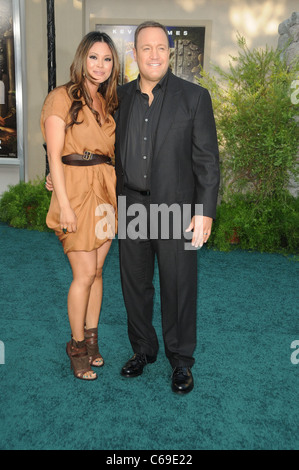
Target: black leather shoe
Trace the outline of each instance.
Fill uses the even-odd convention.
[[[172,390],[176,393],[180,394],[184,394],[188,393],[193,389],[194,385],[194,383],[192,373],[190,368],[186,367],[177,367],[173,369],[172,380]]]
[[[156,359],[155,357],[148,356],[145,354],[135,353],[133,357],[128,361],[122,369],[121,371],[121,375],[125,377],[135,377],[140,376],[143,372],[143,368],[149,363],[153,363],[157,360]]]

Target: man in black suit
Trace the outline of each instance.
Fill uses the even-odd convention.
[[[152,323],[154,289],[152,284],[156,256],[159,270],[163,337],[166,355],[173,369],[172,378],[172,390],[177,393],[187,393],[193,389],[193,379],[191,368],[194,363],[193,355],[196,345],[197,263],[197,248],[208,240],[215,216],[219,183],[219,157],[216,130],[210,96],[207,90],[173,75],[169,69],[169,45],[167,29],[157,22],[146,22],[138,27],[135,34],[135,54],[140,74],[137,80],[123,85],[119,90],[120,105],[116,115],[116,170],[119,201],[125,196],[127,217],[125,231],[120,217],[119,224],[119,244],[122,287],[128,318],[128,332],[134,355],[122,368],[121,374],[126,377],[135,377],[141,375],[146,364],[155,362],[159,346],[155,330]],[[188,232],[192,241],[186,242]],[[187,222],[185,208],[190,216]]]

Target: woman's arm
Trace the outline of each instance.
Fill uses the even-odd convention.
[[[57,116],[51,115],[45,120],[45,132],[47,148],[47,152],[52,181],[60,208],[60,229],[67,228],[68,232],[75,232],[77,228],[77,221],[76,216],[70,205],[66,190],[63,166],[61,159],[64,146],[65,134],[65,122]]]

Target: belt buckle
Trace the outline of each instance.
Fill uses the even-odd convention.
[[[88,161],[92,159],[92,152],[88,151],[84,151],[83,158],[83,159]]]

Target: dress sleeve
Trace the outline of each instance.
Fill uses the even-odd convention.
[[[54,115],[59,117],[67,123],[69,109],[70,109],[71,102],[67,94],[65,87],[59,87],[50,92],[46,98],[44,102],[41,114],[41,123],[40,121],[42,131],[44,136],[44,125],[46,120],[49,116]]]

